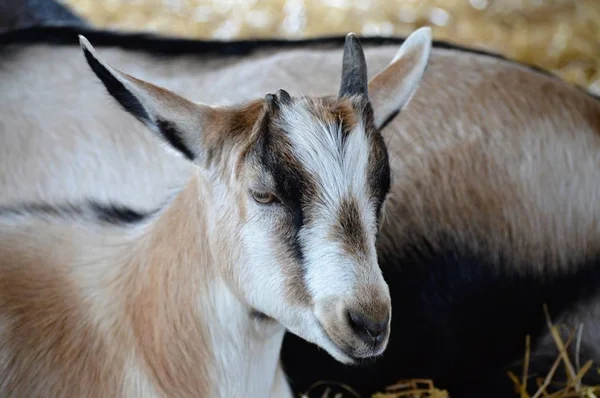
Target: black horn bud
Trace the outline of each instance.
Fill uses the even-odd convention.
[[[276,94],[279,100],[282,104],[290,104],[292,101],[292,99],[289,93],[286,91],[282,89],[279,89]]]
[[[282,89],[279,89],[275,94],[269,93],[265,95],[265,98],[269,111],[273,112],[278,110],[281,105],[288,105],[292,103],[292,99],[289,93]]]
[[[271,93],[267,93],[265,96],[265,101],[266,99],[267,106],[270,111],[275,111],[279,106],[278,100],[276,96],[277,95],[275,95]]]

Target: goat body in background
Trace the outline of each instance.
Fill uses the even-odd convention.
[[[547,372],[544,302],[555,322],[584,323],[581,363],[590,357],[600,363],[597,313],[600,193],[598,180],[600,104],[596,99],[551,76],[494,56],[435,43],[423,77],[406,107],[394,118],[400,105],[384,101],[373,107],[389,156],[391,182],[378,227],[363,228],[369,242],[376,242],[378,261],[390,293],[392,313],[389,343],[370,352],[380,356],[359,367],[347,366],[332,344],[309,336],[315,330],[301,314],[319,291],[363,300],[366,313],[381,314],[387,292],[371,258],[363,268],[335,260],[363,246],[352,220],[367,218],[365,208],[335,213],[336,206],[317,206],[319,211],[292,212],[265,231],[238,235],[233,219],[263,224],[279,213],[251,217],[252,206],[268,205],[275,197],[255,187],[252,197],[227,198],[238,187],[232,183],[239,170],[230,164],[231,174],[199,172],[185,157],[216,165],[236,159],[223,154],[244,148],[227,146],[250,124],[295,141],[264,153],[329,145],[319,133],[341,125],[340,137],[361,113],[342,107],[332,114],[329,102],[314,101],[305,115],[284,118],[287,101],[297,105],[304,94],[314,99],[339,91],[343,38],[293,41],[244,41],[218,42],[172,39],[64,27],[17,30],[0,36],[2,56],[0,63],[0,188],[3,219],[0,333],[12,336],[1,340],[0,366],[8,366],[10,351],[21,346],[20,358],[39,358],[27,350],[36,347],[53,359],[25,369],[12,365],[1,370],[5,388],[56,388],[114,384],[118,375],[124,393],[145,393],[144,385],[174,396],[208,388],[199,382],[209,380],[233,395],[264,396],[268,371],[283,386],[284,371],[296,392],[321,379],[346,382],[364,394],[407,377],[431,378],[455,397],[512,395],[512,386],[505,369],[522,358],[526,333],[532,334],[536,365],[531,371]],[[193,121],[163,106],[154,88],[114,72],[107,75],[142,92],[140,106],[123,98],[133,115],[124,112],[86,65],[76,39],[79,31],[99,48],[106,63],[200,103],[222,104],[229,113],[233,104],[251,103],[233,118],[211,110]],[[301,194],[365,186],[364,157],[380,153],[373,146],[367,153],[349,151],[343,174],[324,152],[308,151],[296,162],[322,185],[302,184]],[[390,64],[402,39],[362,39],[371,83]],[[187,134],[204,122],[227,133],[210,135],[211,151]],[[303,230],[296,218],[340,221],[337,229]],[[372,98],[415,79],[407,78],[368,86]],[[128,273],[97,272],[87,264],[121,264]],[[282,333],[280,323],[291,331],[284,340],[281,369],[275,363]],[[411,76],[410,62],[397,62],[394,75]],[[235,256],[253,260],[248,274],[240,273]],[[214,264],[200,280],[190,264]],[[162,133],[183,156],[160,149]],[[215,270],[228,270],[226,283],[209,282]],[[191,298],[212,297],[211,306],[195,308]],[[78,218],[99,216],[112,222],[104,227]],[[146,233],[153,220],[163,220],[160,235]],[[277,272],[265,271],[264,256],[281,265]],[[270,360],[258,368],[248,349]],[[95,355],[113,350],[118,355],[108,368],[105,356]],[[215,374],[204,373],[218,356],[221,366]],[[245,174],[246,181],[269,185],[256,174]],[[255,99],[282,88],[286,91],[261,102]],[[197,106],[181,99],[167,102],[185,108]],[[261,110],[272,116],[266,130],[262,122]],[[211,241],[208,252],[192,242]],[[198,325],[198,313],[215,323]],[[67,376],[79,381],[62,385],[58,380]],[[340,307],[326,305],[320,309],[335,313]],[[368,169],[386,172],[385,162]],[[237,354],[247,362],[226,362]],[[214,217],[198,217],[216,207]],[[76,342],[92,352],[73,350]],[[38,376],[43,369],[56,379]],[[16,329],[28,332],[17,340]],[[215,347],[218,355],[200,350]],[[368,272],[353,279],[348,273]],[[363,175],[350,185],[347,178]],[[157,255],[151,262],[139,256]],[[276,170],[298,170],[290,165]]]

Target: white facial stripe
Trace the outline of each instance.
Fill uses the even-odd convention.
[[[301,99],[293,106],[284,108],[282,118],[285,124],[284,128],[288,131],[294,153],[303,165],[311,174],[326,205],[331,208],[337,208],[342,198],[352,196],[360,200],[364,198],[368,203],[367,173],[370,145],[361,121],[348,136],[342,148],[342,127],[328,124],[315,118],[308,109],[310,105]]]
[[[352,199],[356,201],[363,226],[367,232],[375,233],[376,217],[374,211],[375,207],[372,199],[369,193],[368,171],[368,166],[370,150],[370,144],[364,130],[363,126],[359,124],[358,131],[351,132],[346,141],[346,147],[351,148],[346,155],[346,165],[345,169],[352,171],[346,176],[347,181],[351,181],[351,187]]]
[[[368,236],[374,236],[376,222],[373,203],[370,197],[368,183],[368,171],[370,148],[370,143],[361,120],[348,135],[342,148],[342,127],[338,125],[330,125],[318,119],[307,109],[309,105],[301,100],[292,107],[287,107],[282,110],[283,127],[288,132],[294,153],[314,180],[322,204],[311,209],[319,221],[312,223],[303,229],[300,237],[306,247],[311,249],[305,250],[307,287],[312,297],[317,300],[335,292],[346,291],[360,279],[365,272],[373,272],[370,266],[377,264],[374,254],[374,242],[366,242],[370,252],[366,254],[368,264],[358,264],[357,258],[345,252],[340,241],[331,241],[330,236],[335,225],[340,223],[339,215],[343,200],[352,200],[356,203],[363,227]],[[319,264],[327,264],[327,266],[316,266]]]
[[[313,300],[317,301],[330,295],[336,292],[342,296],[344,292],[353,293],[347,288],[354,285],[356,281],[358,264],[354,263],[354,258],[345,254],[339,243],[325,240],[322,237],[328,233],[328,228],[323,228],[322,225],[318,225],[304,231],[302,238],[310,249],[305,251],[305,261],[306,265],[305,278],[307,289]],[[319,266],[322,264],[326,264],[326,266]]]

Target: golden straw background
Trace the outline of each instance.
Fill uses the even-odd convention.
[[[295,38],[347,33],[351,31],[364,35],[404,35],[423,25],[432,26],[434,38],[500,53],[510,58],[554,72],[565,79],[600,94],[600,0],[304,0],[98,0],[61,0],[97,26],[140,31],[149,31],[186,37],[223,39],[270,37]]]

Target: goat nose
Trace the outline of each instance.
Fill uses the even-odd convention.
[[[362,340],[368,344],[372,344],[377,345],[382,341],[390,319],[389,314],[387,314],[384,321],[374,320],[370,319],[361,313],[353,311],[348,311],[349,323],[354,331]]]

